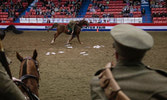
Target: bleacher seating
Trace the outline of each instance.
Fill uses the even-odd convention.
[[[23,2],[22,0],[21,1],[15,0],[7,0],[3,1],[5,0],[0,0],[1,3],[0,8],[0,22],[3,23],[13,23],[11,22],[15,21],[15,19],[19,17],[19,16],[28,6],[33,0],[29,0],[28,2],[26,1]]]
[[[51,0],[53,1],[45,0],[45,2],[39,0],[35,5],[36,6],[29,11],[31,12],[25,13],[27,14],[23,17],[28,18],[65,18],[76,17],[77,13],[77,12],[79,9],[78,5],[81,5],[82,2],[77,2],[77,0],[71,0],[68,2],[69,1],[69,0],[65,0],[61,0],[61,2],[57,0]],[[57,10],[59,11],[55,11],[55,8],[59,9]],[[38,9],[39,11],[39,12],[37,11]],[[69,2],[67,3],[70,3],[68,4],[66,3]]]
[[[91,1],[96,1],[89,4],[85,17],[86,18],[103,18],[107,17],[111,18],[134,17],[142,17],[141,10],[141,5],[139,4],[131,4],[123,1],[126,1],[124,0],[93,0]],[[31,10],[24,15],[23,18],[75,18],[80,8],[78,8],[82,5],[82,1],[78,2],[77,1],[79,0],[60,0],[62,1],[56,0],[38,0],[38,2],[36,2],[35,6],[31,8]],[[15,21],[15,19],[19,17],[19,15],[35,0],[25,0],[22,2],[23,0],[0,0],[0,22],[3,23],[10,23]],[[162,2],[155,2],[158,0],[150,0],[150,4],[152,17],[153,23],[167,23],[167,2],[162,0],[160,1]],[[134,8],[132,12],[124,13],[123,10],[128,4],[129,9],[130,7]],[[14,15],[10,16],[11,12],[14,12]],[[70,1],[70,2],[68,5],[67,2]],[[15,7],[19,5],[21,7]],[[94,11],[91,11],[93,7]],[[102,7],[103,5],[103,9],[101,9]],[[57,8],[57,10],[54,9]],[[131,1],[133,0],[128,0]],[[100,8],[99,6],[100,4]]]
[[[133,11],[131,15],[129,15],[125,16],[127,15],[121,12],[123,12],[123,8],[129,4],[126,3],[122,1],[124,0],[116,0],[107,2],[106,0],[102,0],[102,1],[95,2],[89,5],[88,10],[85,16],[87,18],[95,17],[91,15],[94,14],[97,16],[94,16],[100,18],[107,17],[102,15],[106,15],[113,14],[112,18],[113,17],[117,18],[120,17],[141,17],[142,15],[141,16],[141,11],[137,10],[140,9],[140,5],[135,5],[133,6],[132,7],[138,9],[135,11]],[[103,12],[102,8],[101,10],[100,7],[97,7],[97,4],[100,4],[105,7]],[[92,6],[94,10],[95,9],[94,13],[93,11],[92,13],[91,10]],[[130,6],[128,6],[130,7],[132,6]]]
[[[163,1],[156,2],[155,0],[151,0],[150,3],[152,17],[153,23],[167,23],[167,2],[165,0]]]

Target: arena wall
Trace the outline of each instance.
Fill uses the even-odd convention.
[[[36,31],[41,30],[46,30],[54,24],[50,23],[46,24],[40,23],[41,24],[37,23],[0,23],[0,28],[4,29],[5,28],[9,25],[13,24],[14,25],[15,25],[17,29],[22,30],[32,30]],[[146,31],[167,31],[167,23],[161,24],[157,23],[159,24],[149,24],[151,23],[143,24],[136,23],[131,25],[135,25],[137,27]],[[97,31],[98,28],[98,31],[109,31],[116,25],[118,24],[100,24],[90,23],[91,24],[87,27],[88,26],[84,26],[82,29],[82,31]],[[68,23],[58,23],[61,24],[65,24],[65,25]],[[52,29],[55,30],[57,29]]]

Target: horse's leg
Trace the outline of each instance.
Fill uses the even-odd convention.
[[[51,44],[53,44],[58,36],[61,34],[57,32],[54,34],[54,37],[52,41],[51,40]]]
[[[71,35],[68,40],[67,43],[68,44],[70,44],[70,42],[74,37],[75,36]]]
[[[76,34],[78,41],[80,44],[84,44],[80,41],[79,34],[80,33]]]

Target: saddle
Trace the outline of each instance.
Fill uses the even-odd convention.
[[[72,30],[73,29],[68,27],[68,31],[67,34],[70,35],[71,35],[72,31]]]
[[[67,34],[70,35],[72,34],[72,29],[69,25],[68,23],[67,27],[68,31]],[[73,37],[75,37],[75,31],[73,34]],[[76,26],[75,24],[74,31],[76,27]]]

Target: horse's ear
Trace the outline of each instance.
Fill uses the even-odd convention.
[[[36,59],[38,54],[37,53],[36,48],[33,53],[33,57],[32,57],[35,61]]]
[[[23,57],[21,56],[20,55],[17,51],[16,54],[16,56],[19,61],[22,62],[23,61]]]

